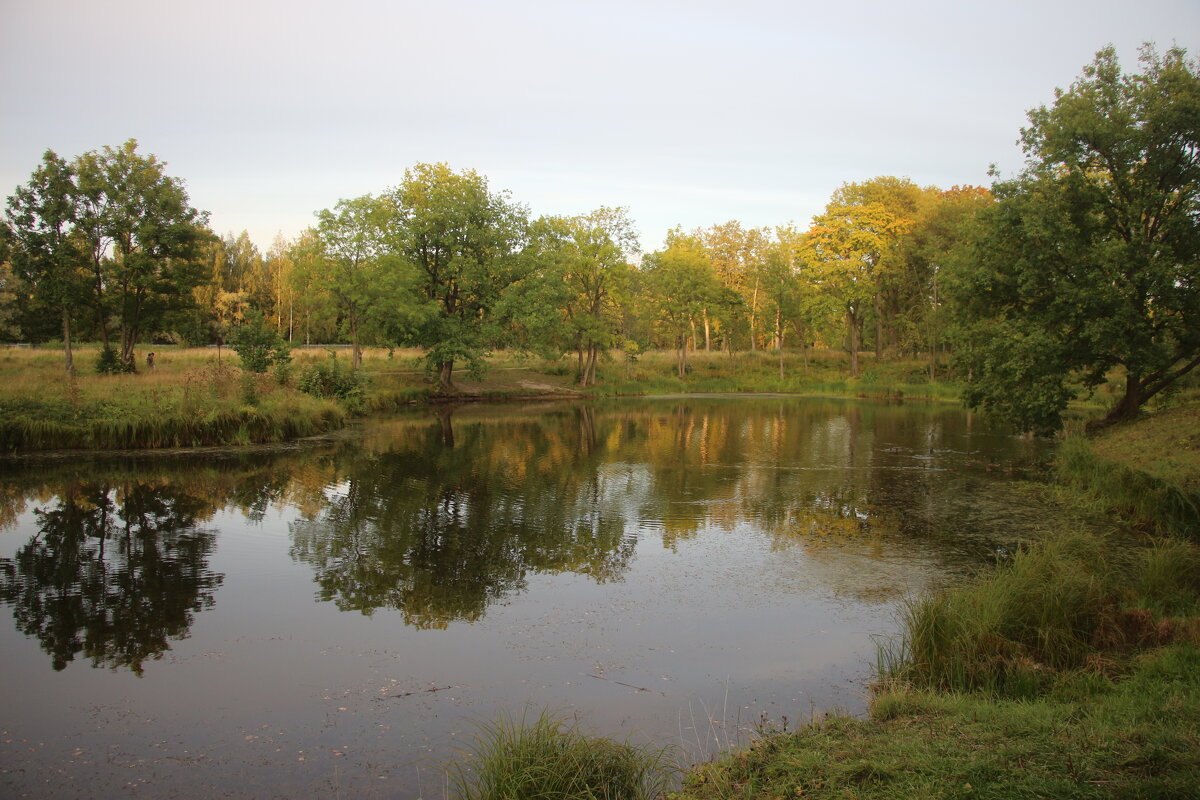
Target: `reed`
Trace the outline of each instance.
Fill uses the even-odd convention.
[[[456,798],[463,800],[647,800],[663,796],[675,781],[676,771],[671,763],[669,750],[643,747],[587,734],[575,723],[543,711],[533,720],[503,716],[493,722],[481,724],[472,749],[465,759],[452,766],[449,773]]]

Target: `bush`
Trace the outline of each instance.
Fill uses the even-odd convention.
[[[102,374],[121,374],[134,372],[134,363],[123,361],[114,349],[107,345],[102,348],[96,362],[95,368],[97,373]]]
[[[674,780],[675,770],[669,763],[667,750],[642,749],[630,744],[585,734],[575,725],[568,725],[562,719],[543,713],[531,724],[505,717],[495,723],[482,726],[467,764],[452,766],[451,773],[457,796],[463,800],[508,800],[512,798],[538,798],[542,800],[575,800],[579,798],[614,800],[639,800],[663,796]]]
[[[236,328],[231,339],[231,346],[241,359],[244,370],[254,373],[265,373],[273,365],[287,364],[291,359],[289,346],[276,329],[268,326],[260,312],[251,309],[248,313],[244,324]]]
[[[318,363],[305,367],[300,373],[297,386],[300,391],[316,397],[338,399],[355,409],[361,405],[364,396],[365,380],[361,373],[351,368],[344,367],[334,351],[330,351],[330,359],[328,363]]]

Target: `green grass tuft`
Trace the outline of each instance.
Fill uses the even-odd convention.
[[[508,716],[480,726],[473,750],[466,760],[452,766],[450,773],[456,797],[466,800],[646,800],[659,797],[669,789],[675,777],[668,751],[646,748],[586,734],[576,724],[544,712],[530,723],[524,715],[519,721]]]

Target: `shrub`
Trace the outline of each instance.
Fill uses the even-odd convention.
[[[317,397],[338,399],[355,409],[362,403],[365,386],[365,380],[361,373],[351,368],[344,367],[334,351],[330,351],[330,359],[328,363],[318,363],[307,366],[300,373],[297,385],[300,391]]]
[[[287,364],[291,359],[289,347],[277,330],[267,325],[260,312],[252,310],[247,314],[246,322],[235,329],[230,345],[241,358],[243,369],[253,373],[265,373],[273,365]]]
[[[102,374],[117,374],[130,373],[134,371],[134,366],[132,362],[123,361],[114,349],[107,345],[102,348],[97,359],[95,367],[97,373]]]
[[[669,789],[677,771],[669,764],[668,750],[647,749],[582,732],[578,726],[543,712],[532,724],[503,717],[495,723],[482,725],[466,764],[457,764],[450,769],[457,796],[463,800],[508,800],[512,798],[537,798],[541,800],[574,800],[579,797],[600,800],[637,800],[660,797]]]

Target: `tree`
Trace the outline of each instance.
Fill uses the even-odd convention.
[[[953,297],[944,291],[944,275],[958,245],[965,237],[977,215],[994,201],[990,190],[977,186],[953,186],[923,205],[909,235],[902,241],[903,255],[910,277],[912,293],[908,309],[904,314],[909,336],[908,342],[917,353],[923,350],[929,355],[929,378],[936,381],[939,358],[949,342],[954,309],[946,307],[946,302]]]
[[[856,378],[860,375],[858,355],[863,322],[869,304],[878,297],[877,268],[893,237],[903,227],[904,222],[878,202],[842,206],[832,202],[823,214],[815,218],[806,238],[805,253],[819,286],[844,310],[851,363],[851,376]]]
[[[83,255],[76,234],[77,196],[74,169],[51,150],[47,150],[29,182],[8,198],[7,212],[14,249],[12,260],[15,274],[24,280],[40,300],[56,310],[61,317],[66,372],[73,372],[72,333],[72,316],[85,293],[85,276],[81,269]]]
[[[678,377],[683,378],[686,374],[687,337],[695,330],[696,321],[719,295],[720,284],[716,277],[707,250],[697,236],[683,234],[678,228],[668,233],[666,250],[648,255],[644,264],[646,301],[653,310],[658,326],[671,340],[676,351]]]
[[[876,203],[893,218],[887,227],[876,231],[878,252],[871,265],[871,276],[873,283],[872,309],[874,320],[874,346],[876,361],[881,359],[885,350],[894,349],[899,342],[898,320],[906,308],[912,309],[914,297],[920,290],[921,280],[919,264],[909,257],[904,244],[906,237],[923,208],[936,194],[935,188],[922,189],[910,179],[891,176],[879,176],[863,182],[844,184],[831,195],[830,207],[866,206]]]
[[[790,225],[776,228],[774,238],[765,249],[765,260],[762,270],[762,284],[769,311],[773,312],[775,345],[778,353],[779,378],[784,379],[784,347],[787,325],[791,323],[802,337],[807,331],[807,321],[803,318],[811,308],[813,292],[811,282],[802,278],[803,264],[803,236]]]
[[[333,306],[333,299],[327,290],[328,282],[323,250],[317,229],[309,228],[300,234],[287,251],[293,267],[288,279],[288,288],[295,300],[295,311],[299,316],[299,322],[305,344],[312,344],[315,335],[318,341],[329,341],[328,337],[332,337],[336,327],[336,312]]]
[[[721,323],[723,338],[726,348],[732,350],[732,333],[736,323],[748,323],[748,345],[751,350],[757,349],[760,332],[760,309],[763,304],[763,273],[768,236],[764,229],[743,227],[736,219],[714,226],[697,233],[707,249],[715,274],[722,284],[741,298],[741,302],[732,303],[729,293],[720,293],[725,302],[710,315]],[[706,307],[704,314],[706,350],[709,346],[711,318]]]
[[[119,324],[120,348],[118,360],[124,369],[133,370],[134,346],[143,330],[159,321],[164,313],[192,304],[192,290],[204,281],[204,266],[200,258],[203,243],[213,238],[207,227],[207,214],[192,207],[182,181],[165,174],[165,164],[154,157],[137,154],[137,140],[131,139],[119,148],[108,147],[81,155],[75,162],[77,209],[76,226],[86,251],[99,334],[106,350],[109,346],[109,325],[114,315]]]
[[[387,276],[382,268],[383,238],[390,210],[385,201],[366,195],[359,198],[339,201],[333,210],[326,209],[317,213],[318,221],[317,232],[323,249],[327,268],[324,287],[334,299],[352,345],[352,362],[355,369],[360,365],[362,353],[360,335],[373,307],[380,302],[386,287]]]
[[[20,335],[20,326],[18,322],[20,297],[24,289],[24,283],[15,272],[12,264],[14,235],[7,221],[0,219],[0,336],[9,339]]]
[[[1027,163],[1019,176],[993,185],[998,202],[983,214],[954,285],[970,320],[962,354],[972,372],[964,397],[969,406],[996,410],[1020,428],[1047,432],[1061,427],[1061,413],[1070,398],[1105,381],[1111,369],[1123,372],[1125,392],[1101,424],[1124,420],[1200,363],[1200,67],[1177,47],[1160,56],[1148,45],[1141,50],[1141,71],[1123,75],[1112,47],[1102,50],[1068,91],[1058,90],[1052,106],[1033,109],[1020,136]]]
[[[388,248],[416,270],[415,287],[421,299],[437,310],[418,322],[412,339],[426,351],[426,365],[437,374],[441,390],[453,390],[452,372],[456,361],[467,361],[469,371],[479,375],[484,368],[483,358],[492,340],[491,313],[503,290],[520,276],[520,253],[528,225],[525,208],[509,200],[507,192],[490,192],[486,178],[471,170],[455,172],[446,164],[419,164],[406,171],[404,181],[387,196],[393,207]]]
[[[277,330],[269,325],[260,311],[252,308],[247,314],[245,322],[234,330],[231,343],[234,350],[239,356],[244,370],[253,373],[264,373],[273,366],[279,367],[288,364],[291,359],[289,347]]]
[[[628,256],[638,251],[637,235],[625,209],[600,208],[584,216],[539,218],[531,227],[526,254],[530,262],[528,272],[506,292],[502,303],[506,317],[524,333],[525,346],[534,345],[556,357],[570,349],[577,353],[577,382],[584,386],[595,385],[598,355],[613,346],[622,322],[616,300],[628,286],[629,269]]]

